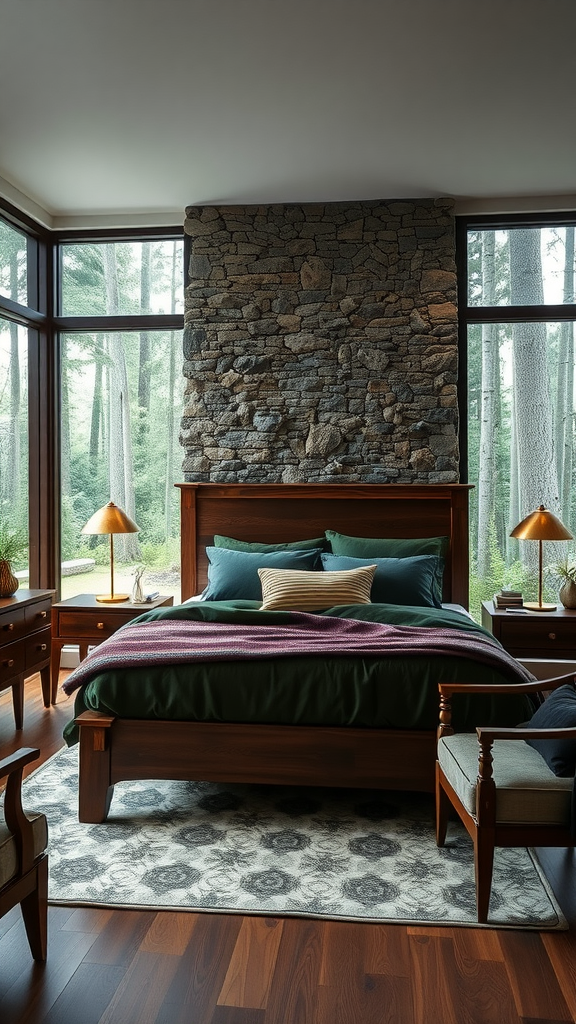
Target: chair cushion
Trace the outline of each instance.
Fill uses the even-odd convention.
[[[554,824],[570,827],[573,779],[556,777],[538,752],[522,740],[497,740],[493,747],[493,776],[497,787],[496,802],[496,821],[500,823]],[[458,733],[438,741],[438,760],[444,774],[465,807],[473,816],[476,812],[476,783],[478,775],[478,762],[479,746],[476,733]]]
[[[17,847],[14,837],[7,827],[4,821],[0,819],[0,890],[13,878],[17,875],[19,869]],[[27,816],[32,823],[34,844],[34,855],[36,859],[46,850],[48,843],[48,832],[46,816],[42,814],[27,813]]]

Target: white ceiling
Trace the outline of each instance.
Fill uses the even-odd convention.
[[[322,201],[447,195],[475,208],[565,208],[576,203],[576,0],[98,0],[0,0],[0,192],[53,226],[90,223],[180,223],[185,205]]]

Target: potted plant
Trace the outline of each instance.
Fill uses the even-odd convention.
[[[576,561],[572,560],[568,556],[562,561],[554,564],[549,567],[550,574],[556,579],[561,581],[561,585],[559,593],[560,600],[564,607],[570,609],[576,609]]]
[[[28,544],[27,536],[24,531],[11,529],[4,524],[0,524],[0,598],[12,596],[19,587],[19,581],[12,571],[12,562],[18,558],[26,552]]]

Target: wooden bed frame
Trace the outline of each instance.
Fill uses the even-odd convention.
[[[106,819],[115,782],[142,779],[166,779],[334,786],[433,791],[436,733],[427,731],[129,720],[87,710],[76,719],[80,735],[79,820],[98,823]],[[182,601],[201,592],[207,581],[206,546],[212,544],[215,533],[264,544],[322,536],[326,529],[363,537],[410,537],[447,536],[449,541],[442,599],[468,607],[468,485],[416,485],[292,484],[282,485],[181,483],[181,567]]]

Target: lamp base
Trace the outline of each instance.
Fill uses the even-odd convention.
[[[537,611],[548,612],[557,610],[557,605],[553,604],[540,604],[536,602],[524,602],[523,607],[529,610],[533,611]]]
[[[116,594],[112,595],[96,595],[95,598],[97,602],[104,603],[117,603],[124,602],[129,600],[129,595],[125,594]]]

